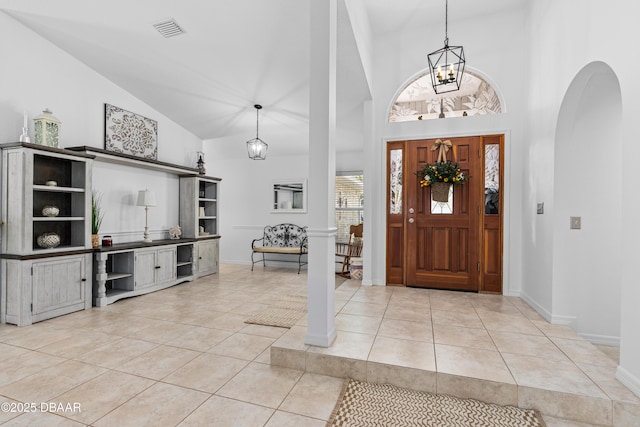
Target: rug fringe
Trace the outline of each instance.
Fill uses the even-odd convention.
[[[547,427],[546,423],[543,418],[542,413],[541,415],[540,411],[534,409],[533,411],[537,418],[540,424],[540,427]]]
[[[344,396],[348,389],[349,384],[351,380],[348,378],[344,380],[342,389],[332,412],[327,422],[326,427],[331,427],[334,421],[338,414],[340,406],[344,397]],[[547,426],[542,426],[545,427]]]

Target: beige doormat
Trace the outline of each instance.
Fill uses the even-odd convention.
[[[246,320],[245,323],[290,328],[297,323],[300,319],[306,315],[307,311],[307,298],[304,296],[286,296],[279,301],[268,308]]]
[[[450,396],[415,391],[386,384],[368,383],[350,379],[345,381],[345,385],[337,404],[327,424],[328,427],[333,426],[431,426],[435,427],[464,426],[501,426],[546,427],[540,414],[534,410],[526,410],[511,406],[502,406],[484,403],[473,399],[462,399]]]

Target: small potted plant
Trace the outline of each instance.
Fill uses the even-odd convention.
[[[449,189],[452,184],[461,185],[468,179],[463,173],[458,164],[450,161],[444,161],[433,164],[426,164],[422,170],[416,173],[420,179],[420,187],[430,186],[433,201],[448,203]]]
[[[92,194],[92,220],[91,224],[92,240],[92,247],[95,248],[99,246],[99,232],[104,215],[101,209],[101,203],[102,195],[94,191]]]

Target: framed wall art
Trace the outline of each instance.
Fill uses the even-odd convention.
[[[157,121],[145,117],[122,109],[118,107],[105,103],[105,149],[117,153],[130,155],[141,158],[157,160],[157,146],[158,142]]]

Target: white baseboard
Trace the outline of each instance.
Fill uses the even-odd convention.
[[[327,348],[334,342],[337,335],[335,328],[332,328],[332,330],[328,332],[328,335],[317,335],[311,334],[307,332],[304,341],[305,344],[315,346]]]
[[[608,336],[593,334],[579,333],[580,337],[581,336],[593,344],[603,345],[616,347],[620,347],[620,337],[612,336]]]
[[[221,264],[225,264],[244,265],[251,265],[251,262],[246,260],[225,260],[221,259],[220,262]]]
[[[616,373],[616,378],[621,382],[635,394],[640,397],[640,378],[633,375],[621,366],[618,366]]]
[[[547,310],[530,297],[525,293],[521,291],[520,298],[526,302],[537,312],[546,320],[552,324],[561,325],[570,325],[576,320],[576,316],[569,316],[553,314]]]
[[[290,261],[290,262],[274,260],[267,260],[266,267],[279,267],[293,269],[298,269],[298,265],[297,261]],[[222,260],[221,258],[220,263],[222,264],[245,265],[251,266],[251,261],[241,260]],[[262,268],[262,260],[254,264],[254,269]],[[307,266],[303,264],[301,271],[306,270]]]
[[[572,325],[576,320],[576,316],[569,316],[553,314],[536,302],[526,294],[523,291],[519,297],[526,302],[537,312],[552,324],[568,326]],[[583,333],[578,334],[593,344],[613,346],[620,347],[620,337]]]
[[[559,315],[552,314],[551,318],[550,323],[554,324],[559,325],[569,326],[575,322],[576,318],[575,316],[571,316]]]
[[[530,297],[524,292],[520,292],[520,298],[528,304],[546,320],[551,323],[552,314],[534,300]]]

